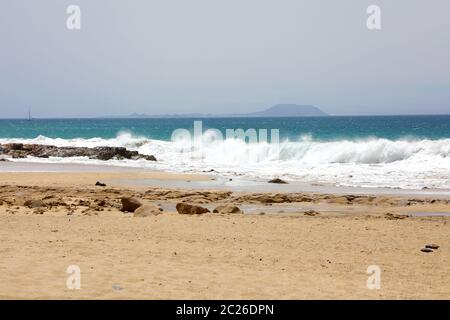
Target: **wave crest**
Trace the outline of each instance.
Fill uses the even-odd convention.
[[[278,146],[267,143],[247,143],[238,139],[230,139],[213,143],[204,140],[202,144],[188,145],[184,142],[174,142],[157,140],[136,136],[127,132],[121,132],[117,137],[108,139],[100,138],[84,138],[67,139],[39,136],[33,139],[0,139],[0,143],[16,142],[46,144],[60,146],[92,147],[101,146],[117,146],[138,151],[143,154],[153,154],[160,160],[156,163],[136,162],[123,162],[119,164],[147,167],[173,171],[202,171],[206,168],[215,170],[224,174],[235,174],[244,175],[254,178],[264,178],[276,175],[291,179],[301,179],[302,181],[354,186],[380,186],[410,188],[432,187],[441,188],[450,188],[450,139],[428,140],[403,139],[395,140],[372,138],[357,140],[316,141],[309,137],[302,137],[295,141],[282,141]]]

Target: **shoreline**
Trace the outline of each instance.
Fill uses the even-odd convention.
[[[54,173],[69,173],[73,174],[80,173],[111,173],[106,179],[115,185],[126,187],[141,187],[146,188],[159,187],[185,189],[199,189],[206,190],[210,189],[225,190],[236,192],[277,192],[288,193],[295,192],[345,194],[388,196],[417,196],[441,198],[450,197],[450,190],[444,189],[408,189],[381,187],[365,187],[341,186],[313,183],[305,183],[298,181],[291,181],[287,184],[271,184],[264,180],[257,180],[248,178],[224,176],[214,172],[171,172],[163,170],[148,169],[135,167],[121,166],[105,163],[106,164],[55,163],[28,161],[8,161],[0,163],[0,175],[5,174],[33,173],[37,174]]]

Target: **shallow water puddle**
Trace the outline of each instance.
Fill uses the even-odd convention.
[[[415,213],[410,213],[411,216],[416,217],[450,217],[450,212],[413,212]]]

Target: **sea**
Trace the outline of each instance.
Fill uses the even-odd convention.
[[[227,177],[240,177],[260,181],[277,177],[289,181],[337,186],[408,189],[450,189],[450,115],[423,115],[417,116],[339,116],[296,118],[156,118],[60,119],[0,119],[0,144],[13,142],[85,147],[108,146],[124,147],[145,154],[155,155],[158,161],[111,160],[107,163],[114,166],[137,167],[147,170],[198,173],[206,172]],[[89,164],[106,164],[102,161],[80,158],[16,159],[12,161]],[[239,130],[243,132],[257,132],[259,140],[243,139],[237,136],[227,136],[227,130]],[[195,124],[201,122],[201,135],[195,135]],[[185,132],[183,139],[174,139],[174,132]],[[268,139],[262,139],[260,133],[266,131]]]

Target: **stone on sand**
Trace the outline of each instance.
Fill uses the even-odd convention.
[[[176,210],[181,214],[186,214],[190,215],[199,214],[209,213],[211,211],[208,209],[200,206],[194,205],[192,205],[184,203],[178,203],[176,206]]]
[[[133,197],[122,197],[121,199],[122,207],[121,211],[124,212],[133,212],[142,205],[142,202],[139,200]]]
[[[153,204],[144,204],[135,210],[133,214],[133,217],[144,217],[155,216],[163,213],[163,209]]]
[[[392,213],[386,213],[385,216],[386,219],[391,220],[395,220],[404,219],[409,217],[409,215],[396,214]]]
[[[227,204],[229,205],[223,205],[216,207],[213,211],[214,213],[229,214],[243,214],[243,212],[239,207],[232,205]]]
[[[315,216],[320,214],[320,213],[314,210],[307,210],[309,211],[305,211],[304,214],[304,215],[309,216]]]
[[[45,210],[44,208],[40,207],[39,208],[35,208],[33,212],[33,214],[37,214],[40,215],[44,214]]]
[[[287,184],[287,182],[279,178],[274,178],[276,179],[269,180],[268,183],[283,184]]]

